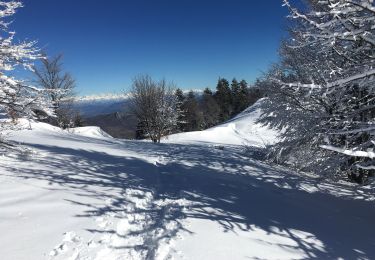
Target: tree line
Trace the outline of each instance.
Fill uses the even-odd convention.
[[[239,82],[235,79],[230,82],[224,78],[219,78],[215,92],[206,87],[202,92],[195,92],[191,90],[186,93],[179,88],[176,88],[172,83],[168,83],[164,80],[156,82],[148,75],[142,75],[135,78],[133,82],[132,92],[132,110],[137,117],[138,121],[136,133],[137,139],[149,138],[155,142],[160,142],[161,137],[174,133],[202,130],[212,127],[226,121],[241,112],[254,103],[264,95],[261,89],[254,86],[250,87],[244,79]]]
[[[202,130],[212,127],[226,121],[241,112],[254,103],[263,95],[260,88],[250,87],[244,79],[239,82],[235,79],[232,80],[231,84],[224,78],[219,78],[215,92],[208,88],[205,88],[202,93],[198,92],[190,91],[186,94],[180,89],[176,90],[175,94],[180,105],[180,108],[183,112],[178,128],[179,132]]]

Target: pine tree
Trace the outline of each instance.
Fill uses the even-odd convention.
[[[241,112],[241,101],[240,85],[238,81],[234,78],[233,79],[231,84],[232,100],[232,107],[233,105],[232,115],[235,115]]]
[[[220,109],[213,95],[212,91],[208,88],[206,88],[203,92],[202,99],[200,105],[202,111],[203,117],[203,128],[205,129],[217,125],[219,121],[219,117]]]
[[[177,104],[179,112],[180,111],[178,120],[177,127],[178,132],[182,132],[185,131],[186,122],[185,119],[185,110],[184,106],[185,100],[185,96],[183,92],[180,88],[177,88],[175,92],[175,95],[177,99]]]
[[[192,131],[201,130],[202,128],[203,115],[200,109],[199,104],[195,95],[193,91],[189,91],[183,106],[185,113],[185,117],[186,125],[185,130],[188,131]]]
[[[240,112],[247,108],[249,106],[253,104],[256,100],[253,102],[252,102],[253,100],[250,95],[248,84],[246,81],[247,80],[241,80],[239,84],[240,85],[239,96],[239,108]]]
[[[231,115],[233,110],[232,101],[232,95],[231,90],[229,86],[229,82],[225,79],[223,78],[218,80],[217,88],[216,89],[215,98],[219,106],[220,110],[220,120],[221,122],[225,121],[229,119]]]

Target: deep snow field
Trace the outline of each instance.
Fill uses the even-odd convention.
[[[149,142],[120,140],[112,138],[98,128],[88,127],[64,131],[43,123],[31,123],[31,128],[12,133],[9,138],[19,143],[22,148],[1,156],[0,167],[0,260],[80,259],[84,260],[153,259],[369,259],[375,258],[375,239],[373,224],[375,216],[374,191],[369,188],[357,188],[351,184],[327,182],[311,175],[297,174],[282,168],[268,165],[250,156],[252,148],[257,149],[276,140],[274,132],[255,124],[259,109],[256,105],[229,122],[206,131],[172,135],[163,144],[153,144]]]

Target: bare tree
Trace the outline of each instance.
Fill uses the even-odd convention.
[[[141,126],[144,133],[148,137],[155,143],[160,142],[161,137],[166,136],[176,130],[180,113],[178,106],[178,101],[175,95],[175,85],[172,83],[167,83],[165,80],[155,81],[148,75],[141,75],[134,78],[131,93],[131,108],[138,120],[138,125]]]
[[[76,85],[73,77],[68,73],[63,71],[63,65],[62,60],[63,56],[61,54],[49,59],[45,58],[41,60],[41,65],[34,68],[34,72],[36,77],[36,81],[39,86],[47,90],[49,94],[49,97],[53,105],[55,114],[56,115],[57,125],[63,128],[71,127],[73,121],[72,115],[74,114],[72,110],[72,106],[74,94],[74,89]]]

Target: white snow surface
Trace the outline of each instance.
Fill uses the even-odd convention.
[[[68,131],[77,135],[86,136],[84,137],[100,138],[98,139],[112,138],[109,134],[103,131],[100,127],[92,126],[89,126],[85,127],[80,127],[69,129]]]
[[[263,102],[263,98],[258,102],[227,122],[203,131],[198,131],[175,134],[168,136],[165,141],[171,143],[206,143],[211,144],[234,145],[241,145],[257,147],[264,147],[269,144],[277,143],[277,137],[278,133],[274,130],[260,124],[255,123],[261,114],[261,106]]]
[[[149,142],[119,140],[112,138],[97,128],[82,128],[71,131],[65,131],[43,123],[31,123],[31,128],[12,133],[10,138],[19,145],[1,157],[0,166],[0,259],[7,260],[73,259],[77,260],[182,259],[345,259],[375,259],[375,238],[372,228],[375,213],[373,189],[322,180],[312,175],[298,174],[279,167],[271,166],[249,157],[248,150],[243,148],[240,141],[226,133],[233,143],[214,136],[222,130],[211,129],[209,142],[201,142],[199,134],[194,141],[192,134],[179,135],[178,143],[153,144]],[[254,118],[245,113],[226,125],[234,124],[237,130]],[[269,136],[268,130],[253,126],[263,139]],[[260,145],[265,142],[254,137],[241,137]],[[211,145],[217,139],[219,144],[228,143],[223,150]]]

